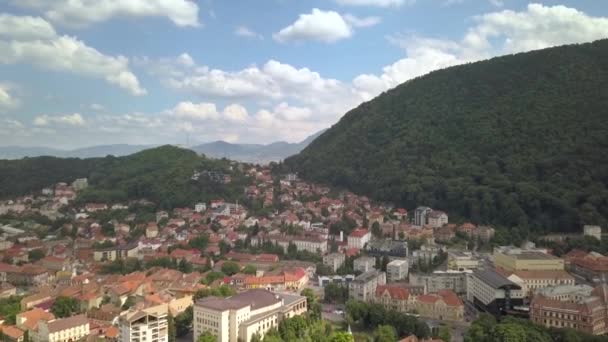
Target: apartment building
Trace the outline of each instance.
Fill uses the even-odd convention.
[[[408,275],[409,267],[407,260],[401,260],[397,259],[392,261],[387,264],[387,282],[396,282],[402,280],[407,279]]]
[[[85,315],[79,315],[61,319],[47,320],[41,319],[38,323],[37,330],[27,330],[29,331],[32,342],[68,342],[80,340],[88,336],[90,331],[89,321]]]
[[[469,270],[476,270],[479,266],[479,261],[471,252],[455,251],[448,251],[447,266],[448,270],[454,270],[458,271]]]
[[[342,253],[332,253],[325,255],[323,258],[323,264],[330,267],[335,273],[344,263],[345,261],[345,255]]]
[[[371,233],[369,230],[362,228],[358,228],[353,231],[348,235],[347,239],[347,243],[349,248],[356,248],[360,249],[364,248],[367,243],[371,240]]]
[[[193,333],[193,342],[197,341],[198,337],[204,332],[209,332],[217,337],[218,342],[250,341],[252,336],[256,334],[263,338],[264,334],[272,328],[277,328],[281,320],[305,313],[307,310],[306,297],[292,294],[274,293],[266,290],[257,289],[246,291],[225,299],[214,297],[208,297],[200,300],[194,305]]]
[[[353,267],[354,271],[365,272],[371,271],[375,269],[375,267],[376,259],[373,257],[363,256],[358,258],[353,261]]]
[[[424,286],[427,292],[437,292],[444,289],[449,289],[458,294],[465,294],[467,291],[467,282],[468,276],[473,272],[470,270],[463,271],[436,271],[432,273],[415,273],[409,274],[409,278],[410,284],[418,286]]]
[[[163,304],[140,310],[131,310],[119,316],[119,342],[168,342],[168,305]]]
[[[138,257],[139,248],[137,243],[134,244],[114,246],[109,248],[94,250],[93,253],[93,259],[96,261],[113,261],[121,259],[132,258]]]
[[[349,297],[353,299],[366,302],[372,299],[378,285],[382,285],[386,284],[386,276],[385,272],[381,272],[376,270],[372,270],[357,276],[354,280],[349,283]]]

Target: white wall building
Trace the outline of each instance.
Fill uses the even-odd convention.
[[[356,277],[353,281],[349,283],[349,297],[353,299],[366,302],[372,300],[374,297],[377,286],[386,284],[386,273],[374,270],[362,274]]]
[[[371,234],[367,229],[359,228],[353,231],[347,238],[349,248],[356,248],[360,249],[364,248],[366,244],[370,241],[371,237]]]
[[[281,320],[307,312],[306,297],[292,294],[275,293],[265,290],[256,289],[241,293],[226,299],[214,297],[208,297],[200,300],[194,305],[193,333],[193,342],[197,341],[199,336],[204,332],[208,332],[216,336],[218,342],[250,341],[252,336],[257,333],[261,337],[272,328],[276,328]]]
[[[397,259],[392,261],[387,264],[387,282],[394,282],[402,280],[407,278],[409,269],[408,261],[403,259]]]
[[[353,261],[353,267],[354,271],[358,271],[363,273],[374,270],[375,268],[376,259],[374,257],[362,256]]]
[[[167,319],[168,311],[168,306],[165,304],[164,304],[140,310],[134,310],[126,312],[119,317],[119,342],[168,342],[168,323]]]

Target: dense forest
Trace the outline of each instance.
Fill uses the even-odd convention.
[[[90,186],[79,195],[78,202],[106,202],[113,203],[139,199],[147,199],[166,209],[193,204],[198,201],[207,201],[217,198],[233,200],[241,196],[243,187],[247,182],[244,175],[232,166],[231,161],[210,159],[198,155],[193,151],[172,146],[164,146],[121,157],[108,156],[104,158],[78,159],[64,159],[49,157],[27,158],[20,160],[0,160],[0,198],[6,198],[38,192],[44,187],[50,186],[58,182],[70,183],[77,178],[87,177]],[[232,176],[232,180],[228,185],[203,175],[197,180],[191,179],[195,171],[209,171]]]
[[[343,187],[379,200],[391,201],[409,208],[425,205],[448,211],[453,218],[510,227],[520,226],[537,231],[580,231],[582,224],[599,224],[606,227],[608,212],[608,39],[592,43],[566,46],[507,56],[437,71],[407,82],[352,110],[299,154],[285,160],[286,166],[297,171],[306,179]]]

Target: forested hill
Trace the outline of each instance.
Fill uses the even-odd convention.
[[[286,160],[287,166],[298,171],[305,178],[344,187],[377,199],[393,201],[410,208],[420,205],[428,205],[476,222],[541,229],[581,231],[581,224],[600,224],[606,227],[608,213],[608,39],[592,43],[560,47],[496,58],[486,61],[444,69],[407,82],[352,110],[298,155]]]
[[[246,182],[244,175],[231,168],[231,162],[226,160],[213,160],[199,156],[193,151],[172,146],[162,146],[123,157],[113,157],[82,159],[65,159],[50,157],[25,158],[20,160],[0,160],[0,198],[8,198],[38,192],[44,187],[50,186],[58,182],[70,183],[77,178],[87,177],[90,185],[79,197],[78,201],[89,202],[106,202],[113,203],[139,199],[148,199],[165,208],[190,205],[198,201],[208,201],[215,198],[224,198],[228,200],[239,197]],[[231,184],[225,184],[203,176],[196,180],[191,179],[195,171],[211,171],[232,176]]]

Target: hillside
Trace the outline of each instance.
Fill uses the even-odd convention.
[[[212,160],[199,156],[193,151],[172,146],[163,146],[122,157],[109,156],[104,158],[78,159],[63,159],[51,157],[28,158],[12,161],[0,160],[0,199],[36,192],[43,188],[58,182],[71,182],[78,177],[87,177],[90,185],[79,197],[80,202],[120,202],[145,198],[159,204],[162,209],[188,205],[198,201],[207,201],[219,197],[229,199],[236,199],[241,195],[245,180],[243,175],[231,169],[229,160]],[[205,177],[195,180],[191,179],[195,171],[215,171],[231,175],[233,181],[229,184],[217,183]]]
[[[113,145],[103,145],[67,150],[56,149],[44,147],[32,147],[10,146],[0,146],[0,159],[20,159],[26,157],[30,157],[51,156],[61,158],[91,158],[104,157],[109,155],[118,156],[124,156],[139,152],[145,149],[155,147],[150,145],[139,145],[115,144]]]
[[[197,152],[213,158],[225,158],[242,162],[259,163],[267,163],[273,161],[279,161],[298,153],[323,132],[322,131],[312,135],[301,142],[297,143],[289,143],[282,141],[269,144],[235,144],[222,141],[218,141],[199,145],[190,148]]]
[[[444,69],[407,82],[352,110],[299,154],[286,160],[285,164],[308,179],[347,188],[380,200],[389,200],[410,208],[427,205],[449,211],[455,219],[469,219],[475,222],[532,228],[536,230],[580,231],[582,224],[599,224],[606,227],[608,213],[608,39],[592,43],[560,47],[497,58],[491,60]]]

